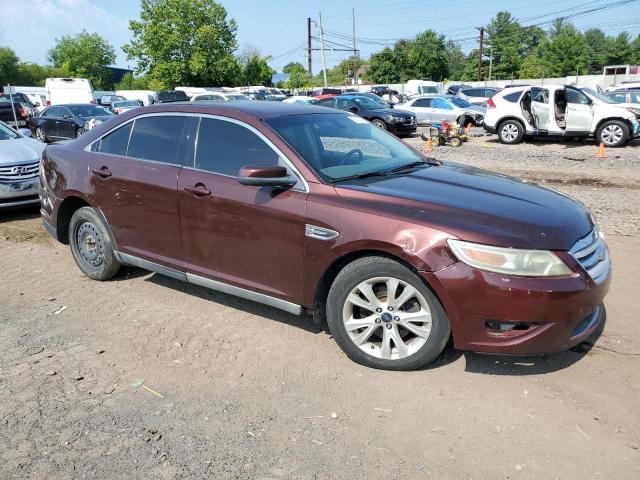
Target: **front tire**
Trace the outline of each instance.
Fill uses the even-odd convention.
[[[516,144],[521,142],[524,136],[524,127],[519,121],[515,120],[506,120],[500,124],[497,132],[501,143],[508,144]]]
[[[618,120],[611,120],[605,122],[597,129],[595,137],[598,144],[603,143],[606,147],[610,147],[614,148],[624,146],[629,139],[629,128],[625,122]]]
[[[387,130],[387,126],[385,122],[383,120],[379,119],[373,119],[371,122],[373,125],[383,130]]]
[[[435,360],[443,350],[450,335],[449,321],[439,301],[419,276],[392,259],[374,256],[361,258],[347,265],[338,275],[332,285],[327,300],[327,321],[331,333],[340,347],[350,359],[368,367],[391,370],[413,370],[424,366]]]
[[[77,138],[85,134],[86,132],[86,130],[85,129],[81,127],[76,130],[76,138]]]
[[[72,214],[69,227],[69,240],[71,252],[80,270],[89,278],[102,281],[112,278],[119,270],[121,265],[115,257],[113,245],[106,228],[99,215],[90,207],[82,207]]]

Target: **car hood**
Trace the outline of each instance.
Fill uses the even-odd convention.
[[[593,228],[591,218],[583,205],[560,193],[514,178],[454,163],[448,163],[424,168],[406,174],[367,178],[337,183],[336,190],[342,197],[350,197],[349,190],[357,190],[382,196],[356,196],[353,200],[365,203],[372,202],[366,206],[383,214],[438,228],[458,238],[481,243],[520,248],[532,248],[568,251],[578,239],[587,235]],[[388,197],[400,199],[396,202]]]
[[[39,159],[45,147],[45,144],[29,138],[25,137],[11,140],[0,140],[0,165],[7,165],[24,162],[31,162]]]

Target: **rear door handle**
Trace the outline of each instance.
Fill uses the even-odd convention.
[[[193,186],[186,186],[185,185],[184,190],[193,194],[198,197],[211,195],[211,190],[207,189],[203,184],[199,183]]]
[[[104,166],[99,169],[92,169],[92,173],[102,178],[107,178],[111,176],[112,176],[112,174],[109,169],[105,166]]]

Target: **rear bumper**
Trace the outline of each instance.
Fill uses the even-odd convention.
[[[485,123],[484,123],[483,127],[486,132],[491,134],[495,134],[497,130],[496,130],[495,126],[490,126]]]
[[[610,285],[610,276],[597,284],[583,271],[572,277],[554,278],[528,278],[503,275],[477,270],[459,262],[438,272],[422,274],[439,296],[450,319],[455,347],[464,350],[489,353],[524,355],[550,353],[568,349],[578,344],[590,336],[605,319],[605,310],[602,303]]]

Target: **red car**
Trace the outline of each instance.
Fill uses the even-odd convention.
[[[312,312],[316,321],[325,321],[338,344],[354,361],[376,368],[403,370],[421,367],[438,357],[451,335],[456,348],[483,352],[530,354],[568,349],[591,335],[604,319],[603,299],[610,284],[610,259],[605,242],[584,206],[561,194],[508,177],[452,163],[443,163],[427,158],[392,135],[349,113],[320,107],[272,102],[236,102],[232,105],[179,104],[159,105],[127,112],[67,144],[48,146],[42,157],[40,191],[43,223],[53,237],[68,245],[80,269],[91,279],[106,280],[114,276],[122,265],[136,266],[199,285],[256,301],[293,313]]]

